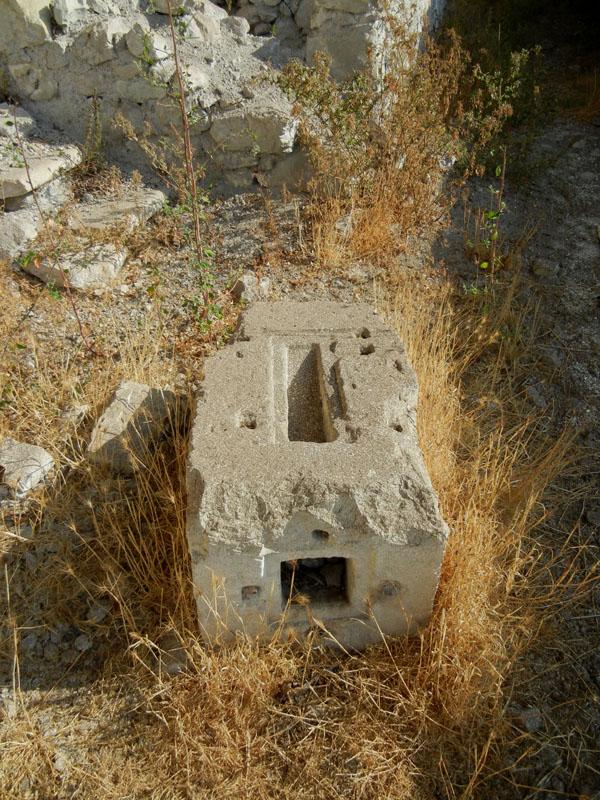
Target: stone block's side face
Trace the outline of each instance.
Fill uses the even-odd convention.
[[[429,620],[447,534],[417,443],[416,422],[417,383],[400,340],[368,306],[324,302],[300,303],[259,303],[246,311],[233,343],[207,361],[202,395],[198,401],[192,432],[188,479],[188,536],[201,625],[209,636],[222,628],[266,634],[283,619],[300,632],[309,627],[311,618],[320,620],[331,636],[346,646],[360,647],[380,639],[380,630],[388,634],[414,632]]]

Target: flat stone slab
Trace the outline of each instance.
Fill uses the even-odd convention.
[[[18,497],[22,497],[42,482],[45,478],[56,466],[53,457],[41,447],[20,442],[10,437],[5,437],[0,444],[0,466],[4,471],[2,481],[13,489]]]
[[[369,306],[319,301],[256,303],[243,314],[233,342],[205,362],[205,377],[193,424],[188,469],[188,536],[200,623],[209,638],[243,629],[252,635],[269,635],[282,619],[301,634],[318,618],[327,632],[325,638],[356,649],[381,639],[381,634],[416,633],[429,619],[448,533],[418,445],[416,425],[417,382],[400,339]]]
[[[78,148],[74,146],[65,146],[57,149],[54,154],[41,157],[28,158],[29,177],[25,166],[10,166],[0,167],[0,199],[22,196],[39,187],[56,177],[63,171],[72,169],[81,162],[81,154]]]
[[[165,200],[165,194],[159,190],[145,189],[128,191],[118,198],[110,199],[100,199],[78,204],[68,218],[68,224],[73,230],[85,232],[90,229],[100,230],[115,227],[131,232],[136,226],[146,222],[151,216],[163,207]]]
[[[32,259],[22,267],[25,271],[43,281],[64,288],[67,280],[70,287],[79,290],[86,290],[103,286],[115,276],[124,264],[127,254],[126,249],[117,249],[114,245],[110,244],[94,245],[76,253],[62,253],[54,259],[46,258],[40,260]]]
[[[121,383],[93,430],[86,456],[93,463],[106,466],[117,472],[132,474],[144,469],[151,463],[154,455],[154,446],[168,419],[173,415],[176,405],[176,397],[173,392],[152,387],[132,381],[126,381]]]
[[[34,200],[32,194],[25,195],[7,200],[4,214],[0,215],[0,259],[7,259],[10,263],[28,250],[31,243],[43,227],[43,218],[38,208],[38,204],[44,216],[51,217],[70,197],[70,191],[66,177],[61,176],[52,180],[38,189],[36,193],[37,204]],[[15,210],[9,210],[9,206],[13,204],[17,206]]]

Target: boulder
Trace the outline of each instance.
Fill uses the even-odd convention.
[[[48,0],[0,0],[0,50],[16,50],[41,44],[45,41],[51,39],[51,16],[48,6]]]
[[[41,483],[52,471],[56,466],[53,457],[41,447],[20,442],[10,437],[5,437],[0,444],[0,466],[4,472],[2,481],[13,489],[17,497],[22,498],[32,489]]]
[[[36,128],[36,123],[32,116],[18,106],[13,106],[7,103],[0,103],[0,137],[5,137],[14,141],[17,141],[17,131],[22,139],[27,139]],[[15,123],[15,113],[16,115],[16,126]]]
[[[4,199],[26,195],[59,175],[63,171],[71,169],[81,162],[81,154],[78,148],[74,146],[66,146],[61,148],[57,148],[55,153],[46,156],[28,159],[29,176],[25,166],[13,167],[0,167],[0,198]]]
[[[71,289],[86,290],[102,286],[113,278],[124,264],[127,255],[125,249],[117,249],[114,244],[110,244],[92,245],[77,253],[61,253],[54,257],[43,257],[39,259],[32,258],[22,267],[25,271],[43,281],[64,288],[67,280]]]
[[[68,226],[77,231],[84,232],[90,229],[101,230],[114,227],[130,232],[138,225],[144,223],[164,206],[165,196],[160,190],[144,189],[134,191],[129,191],[114,199],[98,199],[78,204],[68,217]]]
[[[49,217],[70,199],[70,188],[65,177],[61,176],[41,186],[36,192],[36,204],[31,194],[5,199],[5,213],[0,216],[0,258],[12,261],[29,249],[30,244],[43,227],[44,222],[37,205],[39,205],[43,214]]]
[[[85,27],[80,33],[73,44],[73,48],[78,58],[85,63],[94,67],[109,61],[115,57],[114,46],[118,40],[126,35],[132,26],[125,18],[116,17],[95,22]]]
[[[53,98],[56,94],[58,89],[58,85],[48,74],[46,70],[34,65],[30,63],[18,63],[8,65],[9,72],[18,91],[25,98],[36,101],[47,100]]]
[[[94,428],[87,451],[87,458],[93,463],[108,467],[117,472],[132,474],[149,466],[154,457],[154,447],[158,438],[177,408],[177,398],[173,392],[130,381],[123,381]]]
[[[291,151],[297,128],[297,121],[289,118],[283,108],[273,107],[256,107],[250,110],[236,109],[215,118],[210,129],[210,134],[215,143],[231,151],[249,150],[258,153],[270,153],[277,154]]]
[[[232,296],[243,302],[247,303],[267,298],[270,286],[270,282],[268,278],[264,277],[259,281],[258,277],[252,272],[244,272],[236,281],[231,290]]]

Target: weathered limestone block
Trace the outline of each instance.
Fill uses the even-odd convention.
[[[68,217],[68,224],[73,230],[85,232],[90,229],[100,230],[115,227],[131,232],[136,226],[145,222],[163,207],[165,200],[165,194],[159,190],[147,189],[141,189],[136,191],[125,192],[121,196],[111,199],[100,199],[78,204]]]
[[[171,0],[171,11],[174,16],[181,15],[187,13],[195,8],[195,4],[194,0]],[[167,15],[169,11],[167,0],[152,0],[152,8],[157,14]]]
[[[125,249],[117,249],[112,243],[90,246],[79,252],[58,254],[55,258],[32,259],[23,267],[25,271],[43,281],[64,288],[65,284],[65,275],[70,288],[81,290],[93,289],[104,285],[114,277],[124,264],[127,254]]]
[[[86,22],[89,14],[86,0],[54,0],[52,7],[52,13],[57,26],[69,31]]]
[[[26,112],[20,107],[16,107],[6,103],[0,103],[0,136],[17,142],[17,128],[20,136],[24,139],[28,138],[36,128],[36,123],[32,116]],[[15,113],[16,115],[16,126],[15,123]]]
[[[125,34],[125,42],[128,50],[135,58],[147,63],[162,60],[171,56],[173,51],[171,38],[164,32],[151,29],[147,20],[143,17],[138,19],[131,29]]]
[[[429,620],[448,532],[418,446],[416,427],[417,382],[400,339],[368,306],[320,301],[308,303],[258,303],[245,311],[233,343],[209,359],[193,425],[188,470],[188,537],[201,626],[208,636],[245,629],[250,635],[266,635],[285,618],[286,625],[302,634],[317,618],[327,632],[326,638],[356,649],[380,640],[382,634],[416,633]]]
[[[0,259],[12,261],[28,249],[32,241],[43,227],[43,215],[52,216],[56,210],[65,204],[71,197],[69,181],[64,177],[59,177],[41,186],[36,193],[36,202],[31,194],[5,199],[5,213],[0,216]]]
[[[267,298],[269,293],[270,283],[269,278],[264,277],[259,281],[258,277],[252,272],[244,272],[236,281],[231,290],[232,296],[244,303],[248,303]]]
[[[197,11],[189,19],[186,29],[186,37],[192,40],[198,40],[208,43],[216,40],[220,33],[220,20],[215,17],[211,14],[207,14]]]
[[[257,153],[276,153],[291,152],[297,129],[297,121],[286,116],[280,108],[265,108],[248,110],[237,109],[215,118],[210,129],[210,134],[215,143],[231,151],[253,151]]]
[[[147,101],[164,99],[167,95],[167,89],[162,85],[154,85],[142,76],[129,80],[117,80],[115,85],[120,97],[128,100],[133,103],[142,103]]]
[[[57,150],[56,154],[42,157],[28,159],[29,177],[25,167],[0,167],[0,199],[18,197],[29,193],[32,189],[36,189],[56,177],[62,172],[74,168],[81,160],[81,154],[78,148],[74,146],[66,146]]]
[[[0,445],[0,467],[4,471],[2,482],[10,486],[15,492],[18,497],[23,497],[33,488],[42,482],[47,475],[55,468],[54,458],[41,447],[20,442],[10,437],[5,437]]]
[[[132,474],[147,467],[153,461],[156,442],[168,421],[174,414],[177,403],[176,395],[172,392],[125,380],[120,385],[105,411],[94,428],[86,454],[90,461],[97,464],[107,466],[116,471],[128,474]]]
[[[38,45],[51,38],[51,16],[47,0],[0,0],[0,50],[7,49],[15,50]]]
[[[238,36],[244,37],[248,35],[250,27],[248,22],[246,19],[237,16],[233,17],[228,17],[221,20],[220,24],[222,29]]]
[[[48,100],[56,95],[58,88],[57,83],[49,76],[45,70],[30,63],[18,63],[9,65],[9,72],[18,91],[24,97],[35,101]]]
[[[118,40],[126,35],[132,26],[125,18],[114,18],[92,23],[84,28],[73,43],[73,48],[79,59],[85,63],[94,67],[109,61],[115,57],[114,46]]]

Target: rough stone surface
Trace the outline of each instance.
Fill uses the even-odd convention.
[[[39,209],[48,220],[53,217],[57,210],[69,200],[71,195],[67,176],[60,176],[39,188],[36,192],[37,204],[31,193],[6,201],[5,213],[0,215],[0,258],[12,261],[26,251],[32,241],[43,227],[43,219]]]
[[[63,171],[71,169],[81,161],[81,154],[78,148],[74,146],[67,146],[58,150],[55,154],[44,157],[31,159],[28,161],[29,175],[25,166],[14,166],[0,167],[0,199],[11,198],[29,194],[32,189],[36,189],[59,175]]]
[[[46,283],[51,283],[61,288],[65,287],[65,276],[70,287],[79,290],[87,290],[102,286],[112,279],[122,267],[125,261],[127,253],[124,249],[118,249],[111,243],[100,245],[92,245],[77,253],[63,253],[55,258],[31,259],[22,269]]]
[[[16,497],[24,497],[29,491],[42,482],[47,475],[55,468],[54,458],[41,447],[20,442],[10,437],[5,437],[0,445],[0,466],[4,471],[2,480],[15,491]]]
[[[87,451],[87,458],[94,463],[110,467],[114,471],[131,474],[147,467],[153,457],[153,445],[174,412],[176,405],[176,397],[173,392],[151,387],[136,382],[126,381],[121,384],[94,428]]]
[[[261,299],[265,299],[268,295],[270,283],[269,278],[263,278],[259,281],[258,277],[253,272],[244,272],[237,280],[233,286],[231,292],[234,297],[243,302],[249,303]]]
[[[191,143],[198,152],[208,155],[206,181],[225,194],[264,185],[274,189],[293,185],[295,168],[303,165],[295,158],[296,130],[291,123],[291,105],[271,80],[265,80],[271,70],[281,69],[292,57],[309,62],[318,48],[332,56],[332,74],[340,78],[367,65],[367,51],[372,48],[379,69],[385,62],[385,21],[374,0],[265,0],[258,2],[236,0],[226,9],[206,0],[185,0],[172,6],[177,18],[179,60],[186,77],[187,97],[191,114]],[[154,144],[180,130],[179,108],[168,99],[174,88],[174,59],[166,2],[142,3],[137,0],[0,0],[3,25],[0,34],[0,62],[7,67],[2,73],[9,92],[31,106],[40,106],[47,122],[61,129],[72,140],[84,142],[95,91],[101,98],[103,119],[109,120],[120,114],[138,135],[149,129]],[[102,142],[109,159],[149,172],[150,164],[140,147],[124,135],[120,126],[105,125]],[[418,30],[425,11],[435,14],[442,0],[416,0],[408,12]],[[408,0],[394,0],[389,11],[399,16],[409,8]]]
[[[47,0],[0,0],[0,50],[6,47],[21,48],[39,45],[51,38],[51,15]]]
[[[245,312],[233,343],[209,359],[193,426],[188,474],[188,536],[201,625],[210,638],[219,632],[218,617],[228,633],[243,628],[252,635],[266,633],[286,614],[287,623],[301,633],[311,625],[306,606],[296,602],[296,592],[308,598],[310,615],[322,621],[331,639],[354,648],[380,640],[379,627],[385,634],[414,633],[429,620],[447,534],[417,442],[416,425],[417,382],[401,342],[369,306],[318,301],[310,303],[258,303]]]
[[[21,108],[12,106],[7,103],[0,103],[0,136],[6,137],[13,141],[17,141],[17,127],[21,137],[26,138],[36,129],[36,123],[32,116]]]
[[[116,198],[108,199],[98,199],[77,205],[68,218],[68,223],[71,228],[78,231],[85,231],[91,229],[104,229],[114,227],[122,228],[129,232],[133,230],[136,226],[145,222],[164,206],[165,196],[161,191],[149,189],[140,190],[128,192]]]

